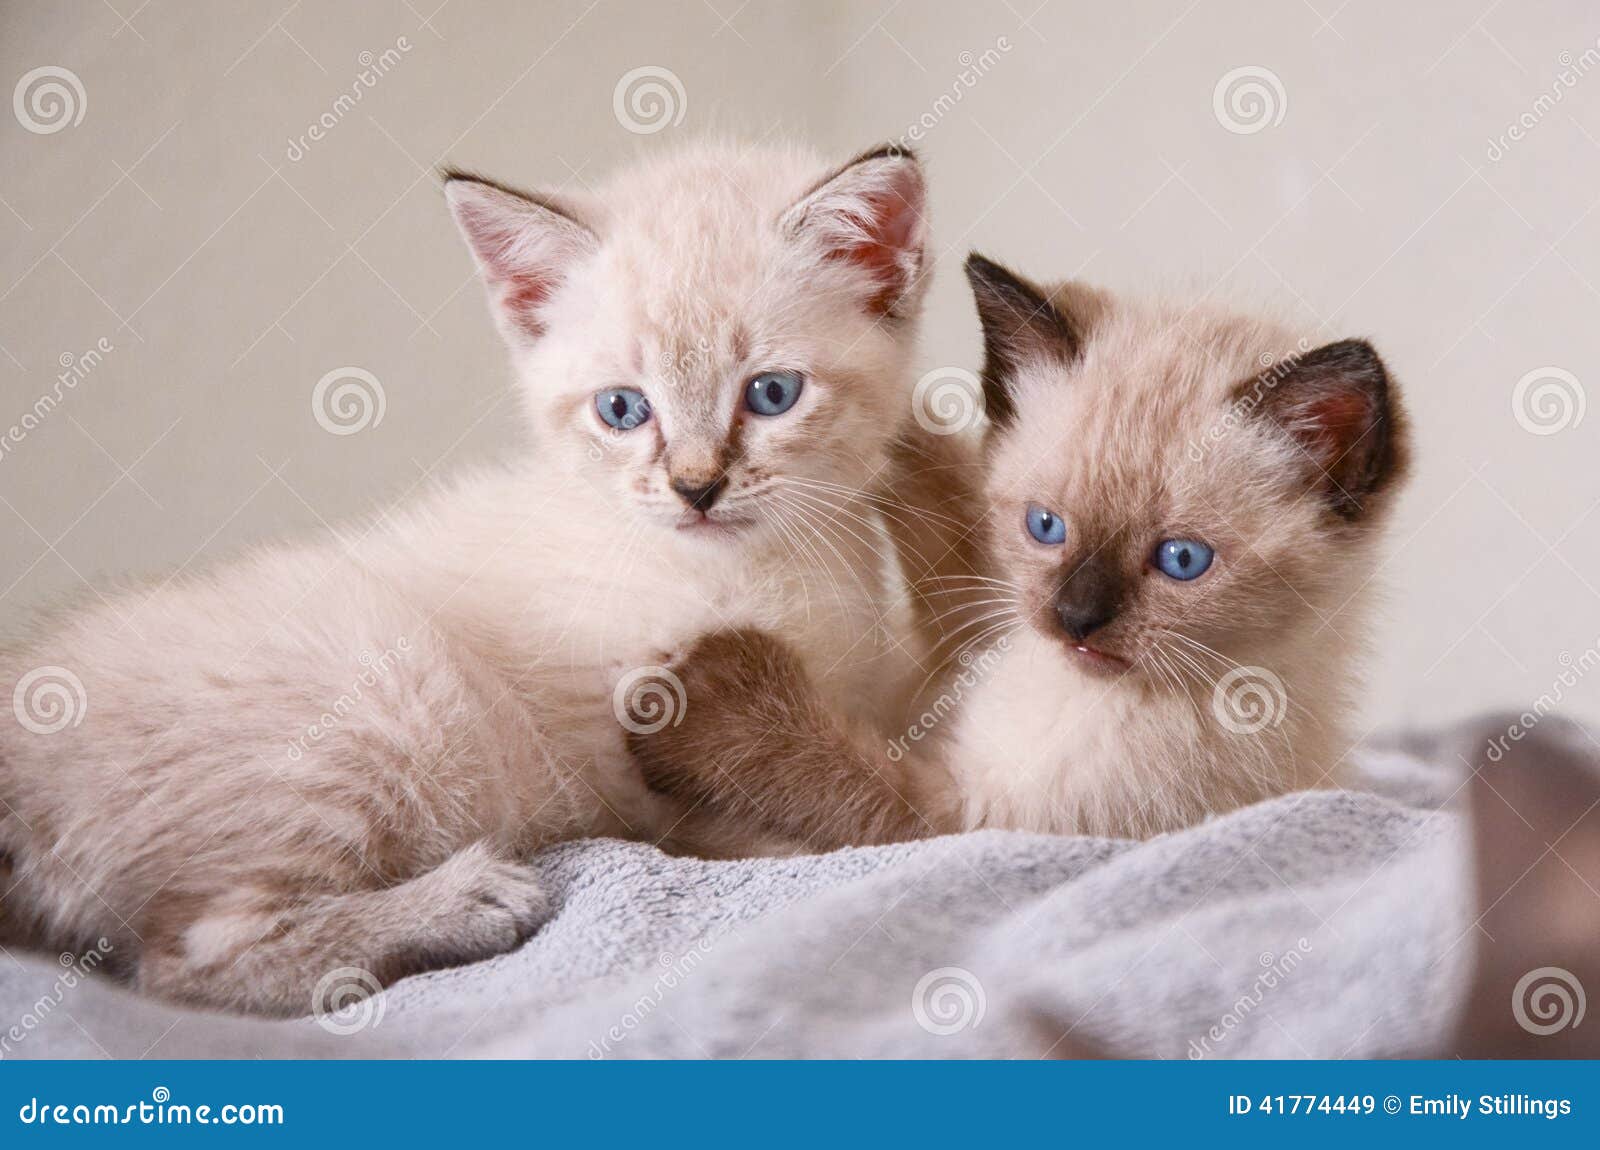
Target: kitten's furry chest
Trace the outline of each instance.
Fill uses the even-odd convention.
[[[966,825],[1123,837],[1147,837],[1296,787],[1326,785],[1325,764],[1336,763],[1337,734],[1303,707],[1256,731],[1219,723],[1212,699],[1147,690],[1136,668],[1121,679],[1086,676],[1070,664],[1055,641],[1025,630],[1011,636],[1010,649],[961,706],[947,751]]]
[[[883,723],[898,703],[892,685],[915,680],[910,616],[904,605],[884,607],[889,584],[870,553],[830,570],[807,564],[770,540],[688,544],[655,526],[617,528],[614,510],[594,506],[581,490],[518,515],[489,510],[525,506],[499,478],[488,491],[462,492],[426,523],[427,539],[396,537],[409,556],[429,555],[424,597],[438,605],[438,620],[494,668],[554,749],[559,769],[576,770],[606,803],[594,833],[637,834],[673,824],[681,813],[645,789],[627,752],[616,700],[618,683],[631,677],[666,681],[669,705],[680,706],[662,673],[703,633],[725,627],[757,627],[789,637],[828,696],[844,710]]]
[[[1187,770],[1194,758],[1206,756],[1205,737],[1187,703],[1151,696],[1134,682],[1088,676],[1070,665],[1056,642],[1024,629],[1010,637],[1009,649],[960,711],[950,747],[950,762],[961,796],[964,821],[968,827],[997,826],[1043,832],[1124,835],[1164,825],[1166,802],[1161,789],[1175,784],[1162,772]]]

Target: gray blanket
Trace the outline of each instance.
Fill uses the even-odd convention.
[[[1460,762],[1413,741],[1411,751],[1368,752],[1350,789],[1289,795],[1144,843],[989,831],[799,859],[708,862],[671,858],[646,845],[606,840],[563,845],[535,859],[558,903],[554,918],[518,951],[470,967],[419,976],[322,1019],[275,1022],[197,1013],[142,999],[82,969],[76,956],[0,955],[0,1055],[6,1057],[411,1056],[476,1057],[1071,1056],[1099,1050],[1145,1057],[1368,1057],[1425,1053],[1451,1030],[1465,987],[1471,954]]]

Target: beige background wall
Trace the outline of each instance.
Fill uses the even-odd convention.
[[[433,474],[514,448],[517,432],[499,347],[429,169],[446,160],[545,188],[593,181],[629,156],[708,129],[804,137],[841,154],[912,129],[931,169],[941,270],[933,298],[926,366],[976,364],[978,343],[958,261],[974,245],[1045,277],[1075,273],[1121,288],[1166,286],[1279,307],[1328,335],[1367,333],[1386,351],[1416,414],[1420,463],[1384,577],[1393,589],[1369,697],[1373,723],[1444,719],[1490,705],[1527,707],[1600,639],[1600,410],[1582,418],[1600,350],[1600,12],[1579,0],[1498,6],[1322,0],[1311,3],[858,3],[384,2],[327,4],[5,0],[0,6],[0,78],[23,106],[0,115],[0,430],[39,407],[44,418],[0,450],[0,629],[11,630],[36,607],[122,573],[149,574],[373,509]],[[312,390],[327,373],[351,366],[372,373],[384,392],[383,419],[354,434],[332,435],[313,417]],[[631,132],[613,110],[618,81],[641,66],[668,70],[682,88],[659,131]],[[1600,720],[1599,674],[1563,690],[1571,712]],[[32,109],[28,97],[50,82],[65,83],[66,117]],[[338,106],[365,68],[376,78],[354,106]],[[333,122],[320,140],[300,139],[326,113]]]

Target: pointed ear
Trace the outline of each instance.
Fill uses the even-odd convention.
[[[1374,500],[1403,474],[1407,459],[1407,437],[1404,415],[1382,359],[1367,341],[1348,338],[1287,359],[1238,387],[1235,402],[1247,403],[1286,432],[1302,450],[1314,481],[1334,511],[1352,521],[1364,516]]]
[[[973,291],[983,333],[984,359],[982,374],[986,414],[996,426],[1005,426],[1015,418],[1014,388],[1018,371],[1024,364],[1041,362],[1067,368],[1081,355],[1083,331],[1040,287],[974,251],[966,260],[965,271]],[[1083,302],[1103,306],[1103,299],[1089,288]]]
[[[914,315],[921,300],[928,233],[925,182],[919,161],[912,152],[890,144],[858,156],[819,183],[785,212],[779,224],[787,236],[816,245],[825,259],[848,265],[860,272],[864,303],[870,313],[894,319]]]
[[[596,249],[597,237],[556,200],[520,192],[476,176],[452,170],[444,172],[446,198],[456,221],[468,243],[490,295],[492,311],[504,338],[513,348],[529,346],[545,332],[540,310],[576,262]]]

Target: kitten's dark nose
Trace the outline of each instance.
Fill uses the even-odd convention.
[[[1097,607],[1086,608],[1058,600],[1056,607],[1058,619],[1064,632],[1076,642],[1083,642],[1094,632],[1115,618],[1116,610]]]
[[[1058,621],[1064,633],[1075,642],[1081,643],[1115,618],[1121,607],[1125,588],[1121,574],[1110,557],[1092,556],[1078,564],[1068,576],[1057,595],[1055,606]]]
[[[703,477],[675,478],[670,481],[670,486],[689,507],[703,513],[710,510],[727,486],[726,476],[720,476],[709,482],[704,481]]]

